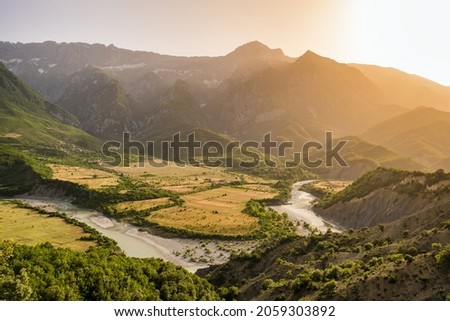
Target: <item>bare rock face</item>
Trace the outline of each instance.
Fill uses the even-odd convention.
[[[348,189],[338,193],[328,202],[318,202],[315,206],[315,212],[342,227],[356,229],[390,223],[414,215],[419,215],[428,211],[447,207],[448,198],[442,196],[447,195],[450,185],[448,176],[442,169],[428,175],[417,172],[406,172],[380,168],[365,175],[358,180]]]
[[[410,215],[422,210],[425,210],[434,206],[431,202],[426,202],[419,197],[412,197],[405,194],[400,194],[388,188],[377,190],[361,198],[356,198],[346,202],[341,202],[326,209],[319,209],[315,210],[319,215],[324,217],[347,229],[354,228],[372,227],[379,224],[383,224],[395,221],[402,217]]]
[[[95,136],[105,138],[113,138],[120,137],[121,133],[128,128],[133,130],[132,109],[134,102],[123,90],[117,81],[109,77],[100,70],[93,67],[89,67],[84,70],[71,75],[63,91],[63,96],[56,102],[78,118],[82,129]]]

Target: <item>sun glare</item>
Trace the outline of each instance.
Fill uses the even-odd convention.
[[[383,1],[354,1],[348,8],[351,12],[351,19],[348,30],[352,45],[349,49],[349,60],[365,62],[394,67],[425,76],[448,85],[450,84],[450,77],[447,71],[449,67],[450,45],[445,39],[446,33],[450,28],[450,22],[446,17],[450,8],[450,3],[442,1],[419,2],[415,1]]]

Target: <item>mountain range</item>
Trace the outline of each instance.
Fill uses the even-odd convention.
[[[32,88],[40,92],[53,108],[58,108],[60,119],[102,140],[118,139],[125,130],[138,139],[166,140],[179,131],[186,133],[193,131],[201,132],[203,140],[218,139],[260,140],[269,130],[277,141],[291,140],[298,146],[309,140],[323,141],[325,131],[333,131],[334,138],[350,137],[352,142],[346,145],[345,153],[353,163],[366,164],[355,166],[353,176],[382,165],[408,169],[450,169],[450,147],[448,143],[450,135],[450,89],[424,78],[390,68],[356,64],[343,64],[309,51],[297,58],[288,57],[279,49],[272,49],[257,41],[239,47],[227,55],[218,57],[177,57],[148,52],[126,50],[99,44],[71,43],[57,43],[49,41],[42,43],[18,43],[0,42],[0,58],[5,66]],[[327,169],[330,176],[343,171],[335,168]]]
[[[279,49],[272,49],[258,42],[249,43],[222,57],[176,57],[147,52],[138,52],[97,44],[44,42],[28,44],[0,42],[0,195],[17,195],[26,193],[56,197],[74,197],[80,206],[95,209],[144,229],[156,227],[145,218],[174,205],[171,213],[189,213],[183,205],[195,194],[214,192],[208,198],[191,201],[202,206],[208,201],[212,204],[214,219],[220,219],[218,195],[224,198],[232,188],[244,194],[252,188],[279,192],[274,198],[249,201],[238,211],[258,219],[261,226],[268,225],[265,238],[255,240],[256,250],[232,252],[228,262],[196,271],[204,279],[173,275],[160,268],[141,278],[142,286],[163,293],[161,299],[221,298],[229,300],[437,300],[449,299],[450,236],[450,173],[450,142],[450,89],[426,79],[390,68],[340,63],[309,51],[297,58],[288,57]],[[203,171],[204,182],[183,194],[162,188],[199,179],[195,173],[185,177],[168,167],[168,180],[145,180],[157,175],[146,172],[138,177],[111,170],[100,156],[102,142],[120,139],[124,132],[130,132],[133,139],[163,141],[180,131],[183,137],[194,131],[199,141],[218,141],[224,145],[232,141],[261,140],[268,131],[277,142],[292,141],[299,151],[302,144],[311,141],[325,142],[325,132],[333,132],[332,146],[345,142],[340,152],[349,166],[321,166],[317,168],[255,168],[244,175],[244,171],[232,173],[233,180],[215,180],[210,180],[208,170],[189,167],[192,172]],[[117,255],[116,248],[91,249],[86,253],[118,261],[115,267],[93,266],[99,261],[84,256],[95,276],[84,275],[56,292],[48,291],[48,274],[24,273],[23,262],[28,262],[31,254],[51,268],[56,264],[50,244],[44,244],[12,259],[6,246],[4,270],[13,276],[20,270],[19,285],[38,284],[46,294],[35,298],[73,298],[104,299],[96,293],[99,286],[107,299],[131,298],[127,289],[118,293],[103,287],[104,278],[92,287],[88,281],[104,275],[103,271],[117,271],[132,280],[116,267],[132,264]],[[288,202],[292,181],[315,179],[309,189],[321,193],[313,204],[313,211],[342,231],[320,232],[305,221],[296,227],[305,231],[305,235],[294,235],[295,226],[266,205]],[[98,179],[98,169],[117,174],[117,184],[96,190],[83,183],[88,179]],[[140,211],[117,211],[118,204],[150,202],[156,205],[159,198],[166,203]],[[76,183],[55,178],[52,168],[70,167],[66,175],[80,174]],[[349,186],[335,189],[327,178],[354,180]],[[313,148],[310,160],[322,158],[327,149]],[[74,295],[78,283],[90,289],[77,296],[60,296],[66,292]],[[170,295],[172,286],[179,291],[193,293],[179,297]],[[131,283],[138,299],[143,297],[138,283]],[[209,251],[205,244],[220,244],[203,238],[198,245]],[[174,283],[169,287],[164,281],[166,273]],[[166,236],[181,230],[169,226]],[[14,284],[4,277],[3,288]],[[120,282],[112,282],[115,290],[123,287]],[[182,231],[188,239],[197,234]],[[92,175],[78,173],[92,168]],[[284,159],[278,156],[275,163],[280,164]],[[293,156],[290,149],[284,157]],[[42,207],[38,213],[48,213]],[[74,253],[71,258],[80,261]]]

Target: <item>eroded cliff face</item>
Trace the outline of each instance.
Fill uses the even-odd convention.
[[[330,200],[318,201],[314,207],[314,211],[319,215],[336,224],[346,229],[356,229],[388,223],[433,209],[439,212],[448,208],[446,204],[450,190],[449,174],[441,170],[431,173],[425,174],[418,172],[405,172],[379,168],[375,171],[367,174],[343,191],[334,195]]]
[[[381,224],[392,222],[400,218],[431,208],[435,205],[421,196],[410,196],[406,194],[402,194],[397,192],[391,188],[384,188],[372,192],[364,197],[351,199],[350,201],[337,203],[325,209],[317,208],[314,211],[319,215],[334,223],[347,229],[369,227]]]
[[[67,187],[62,184],[61,185],[55,184],[40,184],[36,186],[29,192],[24,195],[28,196],[39,197],[59,199],[65,199],[70,200],[74,198],[67,194],[69,193],[68,192]]]

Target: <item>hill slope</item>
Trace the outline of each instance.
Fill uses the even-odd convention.
[[[433,169],[438,169],[442,164],[444,169],[449,170],[444,160],[450,156],[450,113],[443,112],[432,108],[419,107],[409,112],[392,118],[374,126],[360,136],[367,140],[367,141],[382,145],[403,156],[408,157]]]
[[[388,68],[371,65],[351,64],[358,69],[374,83],[378,86],[389,102],[410,108],[414,108],[420,106],[431,106],[445,111],[450,112],[450,88],[419,76],[410,74],[393,68]]]
[[[100,144],[97,139],[70,125],[78,123],[77,119],[63,109],[46,101],[38,94],[32,90],[8,70],[0,63],[0,193],[15,193],[24,191],[32,185],[40,177],[50,177],[50,170],[43,165],[45,159],[54,158],[60,161],[75,154],[79,158],[93,150],[99,150]]]
[[[214,267],[199,273],[207,276],[212,283],[226,288],[230,297],[246,300],[444,300],[450,294],[450,210],[450,175],[442,172],[432,174],[412,173],[380,169],[371,173],[336,195],[336,199],[328,204],[327,213],[337,221],[345,223],[344,212],[353,217],[358,206],[354,202],[368,203],[355,222],[368,216],[381,216],[385,223],[378,225],[373,221],[370,228],[334,233],[319,234],[313,231],[310,236],[281,239],[277,242],[264,245],[252,253],[242,253],[224,265]],[[400,200],[381,203],[376,196],[384,191],[394,193]],[[342,206],[342,211],[336,212],[338,206]],[[414,199],[412,206],[406,203]]]
[[[67,83],[62,90],[62,95],[56,102],[78,118],[82,128],[94,136],[104,138],[116,138],[120,137],[124,130],[135,130],[136,125],[133,121],[133,109],[136,109],[136,104],[133,99],[128,96],[118,82],[108,76],[99,69],[90,66],[78,72],[72,74],[67,78]]]
[[[347,136],[335,140],[334,145],[338,145],[338,141],[348,141],[341,150],[339,154],[348,165],[348,167],[344,167],[335,162],[332,167],[320,167],[315,171],[322,177],[326,177],[345,180],[353,180],[357,179],[367,172],[374,170],[379,167],[383,167],[407,170],[422,170],[427,167],[407,157],[402,156],[380,145],[373,144],[369,143],[358,137],[354,136]],[[314,160],[315,158],[326,159],[322,150],[312,157]]]
[[[14,142],[14,141],[31,144],[41,144],[55,147],[72,145],[83,147],[92,148],[98,146],[98,141],[93,137],[74,127],[79,125],[78,120],[72,115],[63,109],[53,104],[46,101],[38,94],[32,90],[13,74],[2,64],[0,64],[0,134],[4,141]]]

